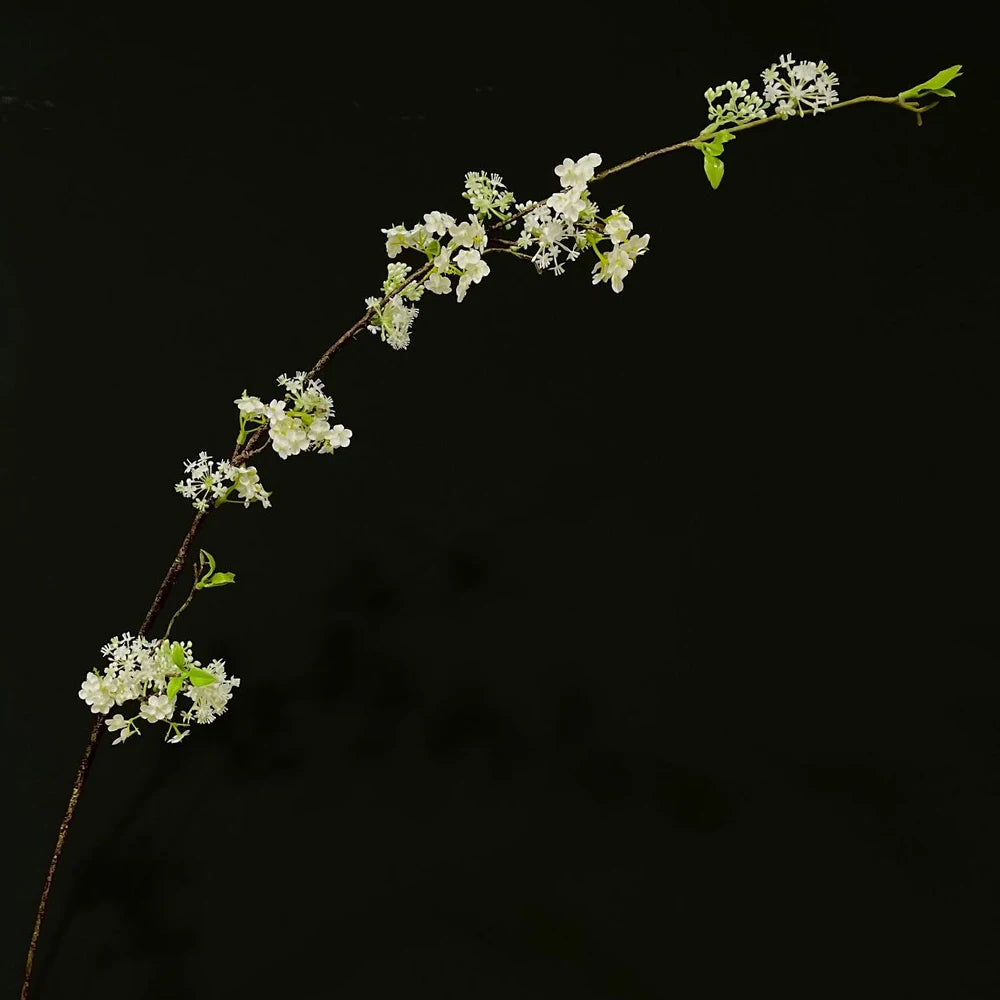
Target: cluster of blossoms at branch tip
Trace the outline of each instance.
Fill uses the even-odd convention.
[[[124,635],[112,638],[101,650],[108,664],[103,670],[89,672],[78,694],[94,713],[107,715],[113,707],[132,701],[138,702],[138,712],[127,718],[119,712],[104,721],[108,731],[119,733],[113,743],[118,745],[139,732],[138,720],[142,719],[149,723],[165,722],[167,726],[166,742],[179,743],[188,735],[192,723],[209,724],[226,711],[234,687],[240,686],[240,678],[227,676],[224,661],[216,659],[204,667],[194,659],[190,642],[171,642]],[[178,695],[189,699],[189,705],[175,718]]]
[[[247,395],[245,390],[240,398],[234,400],[240,411],[241,429],[237,440],[240,445],[246,438],[248,426],[266,424],[273,449],[282,459],[310,450],[323,454],[331,454],[337,449],[349,446],[352,432],[342,424],[330,425],[330,419],[334,414],[332,399],[325,393],[323,382],[300,370],[292,377],[282,373],[276,382],[285,389],[285,400],[272,399],[267,405],[258,397]]]
[[[797,115],[803,118],[807,111],[819,113],[838,101],[837,86],[840,82],[824,61],[795,61],[790,53],[760,73],[765,85],[762,94],[749,90],[749,81],[729,81],[717,87],[709,88],[704,95],[709,105],[708,118],[717,126],[746,124],[767,117],[768,109],[773,108],[775,114],[784,119]],[[722,103],[718,103],[725,95],[729,95]]]
[[[253,501],[259,501],[265,509],[271,506],[269,493],[263,489],[255,466],[235,465],[227,460],[214,461],[206,452],[201,452],[197,459],[185,461],[184,466],[187,478],[175,484],[175,491],[191,501],[198,511],[207,511],[210,501],[219,507],[224,502],[242,503],[247,508]],[[230,499],[234,491],[240,499]]]
[[[371,315],[367,328],[395,349],[405,349],[410,343],[412,327],[420,309],[415,305],[427,291],[440,296],[455,291],[457,301],[462,303],[471,285],[480,283],[492,270],[482,257],[496,248],[532,262],[539,271],[550,269],[556,274],[564,273],[563,260],[574,260],[590,246],[599,259],[594,268],[594,283],[610,281],[615,292],[621,291],[622,280],[639,256],[646,252],[649,236],[628,236],[633,224],[620,209],[604,220],[599,216],[597,206],[591,200],[587,186],[602,158],[593,152],[576,161],[566,158],[555,170],[562,188],[540,204],[516,204],[499,173],[467,172],[463,196],[474,210],[465,222],[437,210],[423,215],[423,222],[410,229],[401,224],[382,230],[389,262],[380,295],[368,297],[364,302]],[[494,228],[511,229],[522,218],[520,236],[488,250],[489,237],[483,222],[494,219]],[[406,249],[424,254],[424,265],[416,275],[410,265],[395,260]],[[600,245],[604,240],[612,244],[602,252]]]

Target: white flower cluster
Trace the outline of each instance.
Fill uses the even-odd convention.
[[[453,216],[436,211],[423,215],[423,222],[410,229],[401,224],[382,230],[389,262],[381,296],[366,297],[365,304],[372,316],[367,328],[396,350],[409,346],[413,323],[419,311],[415,304],[427,290],[438,295],[448,295],[454,287],[457,301],[462,302],[472,284],[479,284],[491,271],[483,256],[487,251],[488,237],[483,221],[494,217],[500,226],[512,227],[519,218],[522,229],[517,241],[509,241],[501,248],[533,262],[539,271],[551,268],[556,275],[564,272],[563,260],[574,260],[590,245],[599,258],[594,270],[594,284],[610,280],[615,291],[621,291],[623,278],[646,249],[650,236],[628,238],[632,223],[620,209],[607,219],[601,219],[587,188],[602,157],[593,152],[576,161],[566,158],[555,170],[562,188],[529,211],[529,204],[514,205],[514,195],[506,187],[500,175],[477,172],[466,173],[464,196],[475,211],[460,223]],[[419,279],[413,278],[413,268],[394,259],[406,249],[423,253],[427,263]],[[612,248],[603,254],[598,247],[603,240],[610,240]],[[518,209],[516,219],[512,219],[511,207]]]
[[[400,263],[389,263],[382,296],[365,298],[365,306],[375,314],[367,328],[395,349],[404,349],[409,345],[412,326],[419,310],[409,303],[419,300],[425,289],[440,296],[452,292],[452,276],[457,276],[456,299],[462,302],[471,284],[477,284],[491,271],[482,257],[489,239],[477,214],[469,214],[468,221],[459,222],[451,215],[435,211],[424,215],[424,222],[410,229],[400,224],[384,230],[387,254],[391,261],[405,249],[421,251],[432,268],[420,281],[410,280],[411,266]],[[494,214],[504,218],[503,212],[513,200],[513,195],[505,191],[500,176],[469,173],[466,179],[466,196],[483,215]],[[401,292],[382,305],[380,299],[402,288]]]
[[[201,452],[197,459],[185,461],[184,465],[187,478],[175,484],[175,491],[193,502],[193,506],[200,511],[207,511],[210,500],[218,506],[225,502],[242,502],[245,507],[258,500],[265,508],[270,507],[269,493],[263,489],[255,466],[237,466],[226,460],[215,461],[205,452]],[[230,500],[230,496],[235,490],[240,500]]]
[[[749,80],[744,80],[739,83],[732,81],[707,90],[704,95],[709,105],[708,118],[717,126],[746,124],[755,120],[766,118],[768,109],[774,106],[774,112],[783,119],[796,115],[803,117],[807,110],[818,114],[838,100],[836,87],[839,83],[838,77],[830,71],[825,62],[795,61],[790,53],[760,73],[765,85],[762,95],[755,91],[749,91]],[[729,97],[721,103],[715,103],[727,93]]]
[[[836,88],[839,84],[837,74],[830,72],[826,62],[794,62],[791,53],[780,57],[779,62],[764,70],[761,75],[765,83],[764,100],[775,104],[775,112],[782,118],[797,115],[803,118],[807,110],[819,114],[839,100]]]
[[[326,395],[322,381],[308,377],[306,372],[299,371],[293,378],[283,373],[276,382],[286,390],[284,400],[273,399],[265,405],[259,397],[248,396],[245,389],[240,398],[234,400],[240,410],[241,428],[239,441],[243,441],[248,424],[267,425],[273,449],[282,459],[310,450],[329,455],[340,448],[349,446],[352,432],[342,424],[331,425],[329,420],[334,414],[332,399]]]
[[[567,262],[576,260],[589,245],[596,254],[599,262],[593,268],[593,284],[611,281],[614,292],[622,291],[622,281],[638,257],[645,253],[649,242],[649,235],[629,237],[633,224],[620,207],[603,220],[599,215],[598,206],[592,201],[588,186],[602,160],[598,153],[590,153],[576,161],[567,158],[553,170],[560,179],[562,189],[524,215],[521,233],[514,245],[515,250],[533,250],[531,260],[539,271],[550,269],[557,276],[564,272],[563,256]],[[605,240],[611,241],[611,250],[602,253],[599,245]]]
[[[208,724],[225,712],[234,688],[240,686],[240,678],[227,676],[224,661],[215,659],[204,668],[193,656],[190,642],[168,642],[124,635],[113,638],[101,650],[108,664],[102,671],[89,671],[78,694],[95,714],[106,714],[113,708],[134,700],[139,703],[137,713],[128,719],[119,713],[105,720],[108,730],[120,734],[113,742],[118,745],[139,732],[137,720],[143,719],[149,723],[164,722],[168,725],[167,742],[179,743],[188,735],[190,723]],[[190,706],[181,712],[179,721],[173,721],[179,694],[190,700]]]

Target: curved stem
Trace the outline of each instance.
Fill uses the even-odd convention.
[[[27,1000],[36,950],[53,878],[87,773],[103,727],[100,717],[93,724],[86,749],[79,765],[67,808],[61,824],[44,883],[28,950],[20,1000]],[[143,637],[162,608],[186,562],[192,542],[209,511],[198,512],[169,567],[138,632]],[[613,166],[595,175],[590,182],[595,183],[631,167],[682,148],[692,147],[704,137],[697,137],[642,154]],[[338,337],[320,357],[308,373],[307,377],[315,377],[338,351],[367,325],[375,311],[374,306]],[[826,111],[868,103],[890,104],[915,113],[919,125],[922,113],[934,105],[924,106],[896,97],[865,95],[831,105]],[[267,426],[262,424],[242,445],[235,445],[231,459],[232,464],[242,464],[249,457],[265,449],[267,444],[259,445]],[[418,281],[430,271],[433,265],[428,263],[413,272],[404,283],[382,298],[378,304],[380,309],[412,282]],[[513,215],[491,226],[489,232],[502,230],[543,203],[533,201]],[[725,129],[733,133],[744,131],[778,120],[779,116],[774,115],[738,126],[730,126]],[[191,600],[191,596],[170,620],[170,626]],[[817,112],[806,112],[814,117]]]

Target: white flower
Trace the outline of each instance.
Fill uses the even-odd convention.
[[[642,236],[632,236],[620,246],[629,256],[633,261],[642,255],[646,253],[650,237],[649,233]]]
[[[566,157],[562,164],[555,167],[554,171],[560,179],[563,188],[572,188],[585,186],[593,177],[595,168],[603,161],[598,153],[590,153],[576,161]]]
[[[140,704],[140,714],[149,722],[163,721],[169,719],[174,710],[174,700],[164,695],[152,695],[145,701]]]
[[[448,294],[451,290],[451,281],[449,277],[441,274],[435,270],[428,277],[425,282],[426,288],[431,292],[439,295]]]
[[[631,232],[633,225],[627,214],[617,209],[606,221],[605,226],[605,233],[612,242],[617,244],[625,242]]]
[[[410,235],[404,226],[400,225],[396,225],[388,229],[382,229],[381,232],[387,236],[385,245],[387,254],[390,259],[395,258],[402,250],[410,245]]]
[[[549,196],[547,203],[557,213],[563,216],[570,222],[575,224],[588,207],[586,188],[582,187],[572,187]]]
[[[126,727],[128,723],[120,713],[119,713],[105,720],[105,724],[109,731],[113,732]]]
[[[452,237],[451,247],[458,246],[482,250],[486,247],[488,239],[484,228],[475,215],[469,214],[469,221],[455,224],[449,227],[449,232]]]
[[[173,744],[176,744],[181,742],[190,735],[190,729],[186,729],[182,730],[177,730],[166,742]]]
[[[327,442],[333,449],[349,446],[351,437],[353,432],[342,424],[336,424],[329,432],[327,438]]]
[[[249,417],[256,417],[263,415],[264,405],[258,397],[254,396],[248,396],[244,389],[242,396],[234,401],[237,405],[241,413]]]
[[[623,246],[614,247],[595,267],[592,282],[594,284],[611,280],[613,290],[618,294],[622,290],[624,277],[633,266],[633,260]]]
[[[137,734],[138,730],[131,726],[123,730],[116,739],[112,741],[112,745],[118,745],[123,743],[132,736]]]
[[[115,700],[113,690],[109,685],[106,679],[92,672],[88,672],[87,676],[79,692],[79,697],[89,705],[92,713],[97,714],[107,713],[113,705]]]
[[[489,266],[481,258],[478,250],[462,250],[456,255],[455,262],[457,266],[463,269],[457,288],[456,296],[458,302],[462,302],[470,284],[478,283],[491,272]]]
[[[284,460],[290,456],[298,454],[309,447],[309,440],[308,433],[300,420],[292,416],[286,416],[279,420],[271,420],[269,428],[269,434],[274,451]]]
[[[454,225],[456,220],[450,215],[435,211],[424,215],[424,219],[425,227],[428,233],[433,236],[442,236],[446,234],[450,227]]]

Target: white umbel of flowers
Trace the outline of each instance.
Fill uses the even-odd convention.
[[[190,642],[170,642],[137,637],[125,633],[110,639],[101,651],[108,664],[102,669],[88,672],[78,694],[94,714],[107,714],[112,707],[137,702],[137,712],[127,718],[119,712],[104,721],[109,731],[119,733],[113,743],[118,745],[139,732],[138,719],[151,724],[162,722],[167,724],[167,742],[178,743],[184,739],[192,722],[209,724],[226,711],[233,689],[240,685],[240,678],[227,676],[224,661],[217,659],[204,666],[194,658]],[[181,711],[179,720],[175,719],[178,697],[186,698],[191,704]]]

